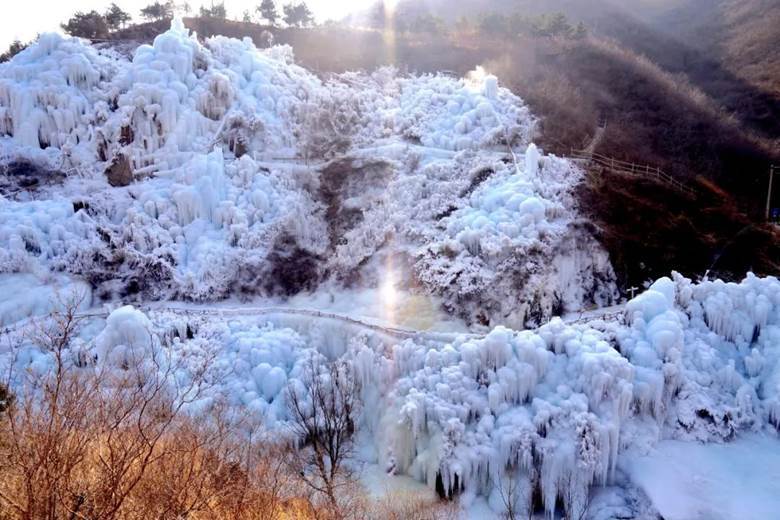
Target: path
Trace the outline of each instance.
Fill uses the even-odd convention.
[[[275,315],[308,317],[317,320],[328,320],[339,321],[361,329],[382,334],[400,340],[408,339],[440,343],[450,343],[459,338],[476,339],[485,337],[487,333],[446,332],[410,329],[380,322],[374,319],[365,317],[354,317],[342,314],[311,309],[272,306],[266,307],[241,306],[237,307],[219,306],[202,306],[184,303],[171,302],[141,304],[137,307],[145,313],[166,312],[187,316],[213,316],[219,318],[257,316],[271,316]],[[610,321],[621,319],[625,305],[621,305],[567,314],[560,318],[568,325],[582,324],[598,319]],[[28,318],[7,326],[0,329],[0,336],[23,330],[35,318]],[[76,314],[80,318],[106,318],[110,311],[93,310]]]

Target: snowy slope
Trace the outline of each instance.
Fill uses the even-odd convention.
[[[289,46],[258,51],[250,41],[216,37],[200,42],[176,21],[170,30],[137,49],[131,62],[107,48],[97,50],[79,40],[49,34],[0,68],[0,151],[0,162],[16,171],[21,163],[36,183],[37,189],[24,189],[14,173],[7,173],[0,201],[0,273],[67,273],[87,281],[98,299],[180,299],[211,301],[233,296],[289,295],[313,289],[329,279],[339,285],[377,287],[385,281],[441,297],[447,310],[471,323],[514,325],[537,324],[556,313],[614,301],[616,294],[612,270],[604,251],[580,223],[571,192],[582,172],[567,160],[541,155],[532,145],[516,166],[509,148],[527,149],[535,123],[524,104],[489,75],[461,81],[442,76],[401,77],[391,68],[369,74],[347,73],[323,81],[293,63]],[[130,185],[110,186],[103,172],[126,164],[133,175]]]
[[[460,80],[439,76],[402,77],[392,68],[320,79],[294,64],[287,46],[258,51],[250,42],[217,37],[201,43],[177,23],[129,60],[78,41],[47,34],[0,69],[0,325],[21,324],[0,346],[0,370],[21,379],[46,373],[52,358],[20,336],[26,316],[48,313],[56,302],[83,293],[82,307],[118,306],[106,319],[92,318],[72,346],[73,360],[91,359],[115,368],[164,348],[184,363],[179,378],[185,381],[204,359],[215,358],[208,375],[214,389],[188,411],[194,414],[222,399],[280,434],[287,432],[286,388],[299,388],[310,357],[345,360],[355,368],[363,403],[360,429],[368,462],[470,503],[482,500],[497,513],[501,512],[500,486],[518,482],[517,507],[529,511],[537,501],[551,519],[559,503],[575,519],[587,511],[593,485],[623,486],[632,466],[620,464],[624,453],[646,453],[662,439],[723,442],[753,431],[772,436],[780,423],[780,281],[749,276],[740,284],[663,278],[629,303],[618,321],[595,319],[574,325],[550,317],[617,300],[610,261],[579,216],[573,195],[583,171],[566,159],[542,154],[531,142],[535,121],[521,101],[489,75]],[[164,301],[147,314],[124,304],[173,299],[203,302],[279,295],[313,303],[345,288],[379,297],[374,307],[397,307],[397,289],[425,295],[482,334],[396,338],[312,315],[220,317],[168,312]],[[624,494],[595,493],[596,511],[645,512]],[[128,164],[133,178],[111,185],[104,171]],[[655,501],[653,483],[638,482]]]
[[[748,518],[774,518],[778,516],[778,497],[780,493],[780,475],[778,471],[780,448],[779,439],[758,435],[747,435],[732,443],[724,444],[705,444],[676,441],[663,441],[649,454],[642,456],[627,456],[625,463],[627,471],[652,499],[663,518],[670,520],[722,520]]]

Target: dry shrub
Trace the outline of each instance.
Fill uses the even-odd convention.
[[[359,484],[351,459],[358,388],[348,366],[336,362],[321,366],[311,363],[306,394],[289,392],[293,430],[302,445],[297,448],[262,431],[257,424],[219,403],[194,416],[184,412],[203,396],[208,387],[206,373],[210,360],[204,363],[184,385],[176,375],[181,368],[161,347],[131,358],[123,368],[113,367],[74,347],[79,325],[76,302],[53,314],[45,324],[36,326],[30,340],[54,359],[48,375],[32,377],[32,373],[10,375],[16,395],[3,397],[4,412],[0,413],[0,520],[78,519],[261,519],[278,518],[365,519],[372,518],[433,520],[455,518],[458,506],[419,494],[395,494],[373,501]]]
[[[201,397],[206,388],[204,366],[184,385],[174,376],[179,367],[162,353],[150,353],[138,365],[119,370],[100,363],[84,363],[84,356],[74,356],[71,346],[77,330],[76,303],[53,315],[47,324],[36,327],[31,339],[54,359],[50,374],[39,377],[19,373],[23,383],[15,385],[16,396],[0,419],[0,518],[15,519],[231,518],[263,518],[309,516],[311,509],[306,499],[296,499],[295,482],[287,466],[289,449],[257,438],[250,424],[232,418],[222,406],[216,406],[204,416],[193,418],[183,412],[187,406]]]
[[[428,493],[420,492],[400,491],[387,494],[374,502],[371,512],[371,518],[381,518],[387,520],[454,520],[461,517],[457,503],[449,501],[443,501]]]

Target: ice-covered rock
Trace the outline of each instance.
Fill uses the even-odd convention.
[[[431,243],[418,252],[419,277],[430,287],[444,296],[451,309],[472,321],[488,321],[491,325],[504,324],[519,328],[541,324],[552,316],[581,309],[591,304],[608,305],[616,299],[617,293],[612,268],[606,253],[590,234],[577,225],[578,218],[571,190],[583,173],[568,161],[552,156],[543,156],[532,143],[527,150],[523,168],[501,166],[469,195],[463,205],[441,220],[445,231],[431,238]]]
[[[106,325],[104,329],[95,340],[98,358],[98,362],[104,363],[118,367],[136,366],[146,358],[151,356],[155,336],[151,323],[147,317],[140,311],[131,306],[123,306],[110,313],[106,320]]]

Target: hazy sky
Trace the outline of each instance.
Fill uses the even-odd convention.
[[[94,9],[103,12],[112,0],[80,0],[76,1],[58,0],[0,0],[2,14],[0,14],[0,52],[4,51],[15,38],[24,41],[32,39],[38,33],[59,30],[59,24],[65,21],[76,11],[89,11]],[[330,18],[337,19],[366,4],[370,4],[372,0],[307,0],[308,4],[319,22]],[[244,10],[249,9],[251,13],[261,0],[224,0],[230,18],[240,18]],[[115,3],[132,15],[135,20],[139,20],[139,9],[153,2],[153,0],[115,0]],[[188,0],[194,12],[202,5],[211,5],[211,0]],[[288,0],[276,0],[281,14],[281,5]]]

